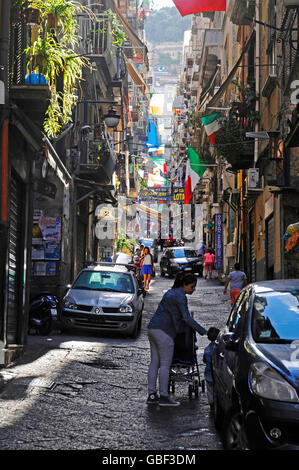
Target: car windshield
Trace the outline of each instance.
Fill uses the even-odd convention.
[[[255,341],[264,343],[267,342],[287,343],[295,340],[299,340],[299,291],[292,291],[286,292],[281,291],[256,295],[254,300],[252,322],[252,331]]]
[[[170,250],[170,257],[173,258],[193,257],[197,257],[196,251],[182,248],[183,249]]]
[[[141,241],[140,239],[140,244],[144,244],[142,245],[150,247],[153,245],[153,240],[151,239],[142,239]]]
[[[116,272],[103,272],[83,271],[76,280],[73,285],[71,289],[95,290],[100,291],[123,292],[126,293],[134,293],[134,287],[131,276],[129,274]]]

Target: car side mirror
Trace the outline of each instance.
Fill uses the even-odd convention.
[[[238,349],[239,343],[239,339],[235,338],[234,333],[230,333],[229,334],[225,334],[222,338],[226,349],[232,351],[237,351]]]

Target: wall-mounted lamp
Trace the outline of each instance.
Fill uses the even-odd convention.
[[[110,108],[109,106],[108,114],[104,115],[104,120],[107,127],[111,128],[115,128],[118,126],[120,119],[120,115],[116,114],[116,112],[113,108],[112,105]]]

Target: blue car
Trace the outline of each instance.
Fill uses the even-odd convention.
[[[212,368],[214,383],[214,422],[221,434],[225,449],[243,450],[248,449],[299,449],[299,279],[293,280],[289,279],[259,282],[248,285],[241,292],[231,310],[226,326],[218,335],[212,357]]]

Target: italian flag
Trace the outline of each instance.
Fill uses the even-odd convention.
[[[196,151],[190,146],[188,149],[187,157],[186,172],[184,194],[184,204],[189,204],[192,196],[193,191],[200,179],[203,175],[207,167],[203,161],[199,157]]]
[[[183,16],[200,12],[219,11],[226,11],[226,0],[173,0],[176,7],[179,11],[182,17]]]
[[[221,114],[219,113],[213,113],[213,114],[200,118],[201,121],[204,126],[206,132],[210,143],[214,145],[217,132],[220,130],[221,126],[220,122]]]

